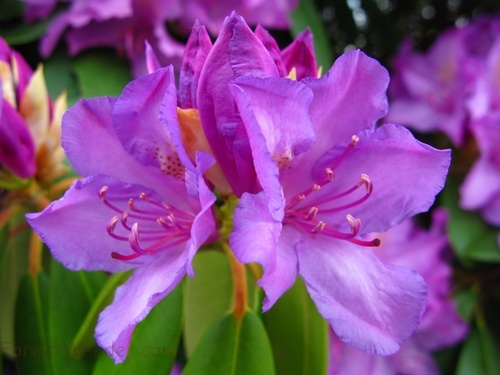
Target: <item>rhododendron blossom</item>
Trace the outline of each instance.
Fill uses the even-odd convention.
[[[420,324],[413,336],[403,344],[400,351],[393,355],[386,357],[370,356],[358,350],[348,347],[340,341],[333,331],[330,332],[330,351],[329,374],[342,375],[361,373],[369,375],[412,374],[438,374],[439,370],[430,353],[457,343],[464,338],[467,332],[467,324],[459,317],[454,301],[450,298],[452,268],[446,258],[448,247],[448,240],[445,232],[446,216],[445,211],[434,211],[432,226],[428,232],[418,228],[412,220],[408,220],[384,233],[374,234],[381,239],[381,245],[375,252],[378,258],[388,263],[413,269],[422,275],[428,286],[428,298],[427,307]]]
[[[76,182],[60,200],[53,202],[43,213],[27,215],[29,223],[48,245],[56,259],[72,270],[102,270],[113,272],[136,269],[129,280],[117,290],[113,303],[101,313],[96,329],[96,340],[116,362],[123,362],[127,352],[116,348],[128,349],[132,333],[137,323],[146,317],[149,311],[179,283],[185,274],[194,275],[191,262],[196,251],[216,230],[212,207],[215,197],[205,184],[202,175],[212,162],[212,157],[201,152],[196,155],[197,166],[182,164],[190,159],[179,155],[173,146],[179,133],[176,111],[176,95],[172,67],[159,70],[153,74],[131,82],[119,98],[105,97],[80,101],[65,114],[63,121],[63,146],[75,170],[85,178]],[[171,133],[159,120],[160,105],[164,119],[168,118],[173,129]]]

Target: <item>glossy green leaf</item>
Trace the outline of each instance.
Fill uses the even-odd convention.
[[[47,329],[47,325],[49,290],[49,279],[45,274],[41,273],[36,278],[29,274],[24,277],[20,285],[18,297],[16,305],[15,328],[15,341],[11,343],[14,350],[14,355],[19,371],[19,375],[47,375],[52,374],[51,369],[51,357],[58,349],[51,346],[48,340]]]
[[[73,357],[77,356],[82,357],[81,352],[87,348],[71,345],[74,336],[80,327],[96,296],[98,291],[105,282],[106,277],[103,272],[88,273],[83,271],[75,272],[66,269],[56,261],[52,259],[51,270],[50,299],[48,339],[50,346],[60,348],[52,357],[51,361],[53,374],[79,374],[86,375],[90,373],[94,362],[90,357],[79,361]]]
[[[58,48],[44,63],[44,74],[47,87],[50,96],[54,99],[58,97],[64,90],[67,94],[68,107],[72,105],[82,96],[78,83],[77,77],[72,65],[72,60],[66,53],[64,49]]]
[[[290,15],[292,23],[291,31],[295,38],[300,33],[309,26],[314,36],[314,44],[318,67],[321,66],[324,74],[332,66],[333,60],[333,55],[324,24],[312,0],[301,0],[295,10]]]
[[[148,315],[145,320],[139,323],[134,331],[127,357],[124,363],[117,365],[102,351],[99,355],[98,360],[92,375],[117,375],[158,374],[168,374],[174,363],[182,330],[182,285],[179,285],[165,298],[156,305]]]
[[[485,328],[483,329],[474,329],[470,334],[461,351],[457,367],[456,375],[493,375],[500,374],[500,344],[497,337],[494,336],[490,330]]]
[[[112,274],[105,282],[101,284],[98,293],[93,297],[91,307],[86,311],[86,315],[82,323],[73,338],[71,346],[75,348],[79,348],[79,350],[72,353],[75,358],[81,358],[87,351],[92,349],[95,345],[94,334],[95,327],[97,323],[98,317],[101,311],[112,302],[116,288],[124,282],[126,281],[130,274],[130,272]],[[95,290],[96,285],[95,277],[86,279],[89,284],[89,291]]]
[[[2,31],[2,35],[8,44],[12,46],[33,42],[40,38],[44,34],[50,20],[38,22],[31,24],[22,23],[10,28]]]
[[[271,347],[263,325],[255,313],[248,311],[239,322],[233,313],[228,313],[215,322],[205,333],[188,362],[182,375],[256,375],[270,375],[275,374]]]
[[[206,330],[215,320],[219,318],[229,310],[232,304],[233,295],[233,291],[231,270],[227,256],[224,253],[215,251],[202,251],[197,254],[194,259],[193,264],[196,276],[192,278],[187,278],[184,302],[185,319],[184,322],[184,343],[187,356],[190,357],[199,341]]]
[[[94,50],[92,51],[86,51],[80,54],[74,59],[73,68],[76,73],[83,97],[108,96],[106,95],[118,96],[129,81],[131,81],[130,70],[128,63],[124,60],[119,58],[113,50]]]
[[[0,335],[4,341],[12,343],[14,340],[14,322],[16,299],[20,283],[27,271],[28,248],[31,230],[27,228],[14,235],[12,232],[24,219],[24,217],[17,217],[7,226],[7,230],[11,233],[7,239],[7,242],[4,248],[3,261],[0,285],[0,304],[1,308],[0,319]],[[11,344],[3,349],[10,356],[14,355]]]
[[[462,290],[456,293],[453,297],[456,303],[458,312],[463,319],[467,321],[470,321],[476,308],[478,301],[477,291],[472,287]]]
[[[317,311],[316,307],[310,297],[301,279],[297,279],[295,285],[281,297],[271,309],[262,316],[273,348],[277,374],[289,375],[326,374],[328,354],[328,327],[326,322]]]
[[[459,199],[459,192],[458,194],[459,183],[452,179],[448,179],[447,185],[443,193],[443,204],[447,209],[449,213],[449,218],[448,231],[451,243],[456,255],[463,263],[467,265],[472,261],[494,262],[499,264],[500,260],[500,250],[497,242],[498,230],[491,227],[486,224],[479,213],[466,211],[462,210],[458,205]]]

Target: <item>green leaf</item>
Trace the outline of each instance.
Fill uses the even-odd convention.
[[[9,45],[13,46],[33,42],[40,38],[44,34],[50,20],[45,20],[37,23],[29,24],[23,23],[10,28],[6,29],[2,31],[2,35],[5,40]]]
[[[1,308],[0,319],[0,335],[5,342],[14,343],[14,323],[16,299],[20,283],[26,273],[28,266],[28,250],[31,230],[27,228],[12,237],[12,233],[7,239],[7,242],[3,248],[4,254],[2,255],[3,261],[0,286],[0,304]],[[17,217],[7,226],[7,230],[10,232],[25,220],[23,216]],[[10,356],[14,355],[12,345],[9,345],[4,348],[5,353]]]
[[[228,313],[215,322],[204,335],[184,369],[183,375],[253,375],[257,374],[262,375],[274,374],[274,367],[272,353],[268,337],[260,319],[252,311],[247,311],[239,322],[234,313]]]
[[[179,285],[166,297],[155,306],[148,315],[145,320],[139,323],[134,331],[127,357],[124,363],[115,366],[113,362],[104,351],[100,353],[93,375],[124,375],[128,374],[132,375],[143,374],[168,374],[173,366],[182,330],[182,285]]]
[[[74,59],[73,68],[76,73],[83,96],[88,97],[105,96],[109,95],[114,96],[118,96],[126,85],[131,79],[130,72],[130,68],[126,61],[121,59],[112,50],[93,50],[83,52]]]
[[[66,90],[68,106],[72,106],[82,95],[79,88],[76,74],[72,66],[72,59],[68,56],[62,48],[58,48],[44,64],[44,75],[48,91],[51,97],[55,99],[57,97],[64,91]]]
[[[101,311],[112,302],[116,288],[126,281],[130,274],[130,272],[115,273],[107,279],[104,284],[102,283],[97,294],[92,299],[92,304],[87,311],[85,318],[80,326],[78,331],[75,335],[71,344],[72,348],[78,348],[79,350],[72,353],[75,358],[80,358],[88,351],[95,347],[94,330],[97,323],[98,317]],[[90,288],[87,289],[91,291],[96,290],[96,283],[93,277],[88,279]]]
[[[208,327],[217,319],[227,312],[232,307],[233,292],[232,277],[229,262],[227,257],[224,253],[215,251],[202,251],[197,254],[194,259],[193,264],[196,276],[192,278],[187,278],[184,303],[185,318],[184,323],[184,343],[187,356],[190,357],[202,336]]]
[[[295,10],[291,14],[292,27],[291,30],[294,37],[308,27],[310,28],[314,36],[314,42],[315,50],[318,66],[322,66],[323,73],[327,71],[332,66],[333,60],[333,55],[324,24],[312,0],[301,0]]]
[[[54,352],[51,360],[53,374],[89,374],[94,362],[89,358],[78,360],[74,358],[75,353],[81,352],[84,348],[71,345],[72,339],[80,327],[97,294],[97,290],[104,284],[106,275],[102,272],[87,273],[83,271],[75,272],[66,269],[56,261],[52,259],[51,268],[51,275],[49,321],[49,344],[53,347],[61,348],[56,352]]]
[[[463,319],[469,322],[473,316],[475,310],[478,302],[478,298],[476,289],[474,287],[470,287],[470,288],[462,290],[456,293],[453,297],[456,303],[458,312]]]
[[[468,375],[472,374],[477,375],[493,375],[500,374],[500,345],[497,338],[493,335],[491,331],[485,327],[484,329],[474,329],[470,334],[462,349],[457,367],[456,375]]]
[[[15,330],[15,345],[12,345],[14,350],[14,356],[16,360],[20,375],[47,375],[52,374],[50,361],[53,353],[56,349],[50,346],[47,335],[47,315],[49,292],[49,278],[44,274],[40,272],[36,278],[29,274],[24,277],[20,285],[18,297],[16,305]]]
[[[277,374],[289,375],[326,374],[328,358],[328,327],[326,322],[317,311],[316,307],[312,301],[301,279],[297,279],[296,284],[278,300],[271,310],[262,315],[272,345]]]
[[[479,213],[475,212],[464,211],[458,207],[459,197],[458,189],[459,185],[457,180],[448,179],[447,186],[443,192],[443,204],[447,209],[449,213],[449,218],[448,231],[451,243],[457,257],[461,260],[464,265],[468,265],[473,261],[491,262],[500,263],[500,250],[497,243],[498,230],[491,227],[484,222]]]

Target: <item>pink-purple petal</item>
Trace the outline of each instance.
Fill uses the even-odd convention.
[[[197,108],[196,97],[201,71],[205,63],[207,57],[212,47],[212,43],[205,27],[197,21],[194,25],[185,48],[179,79],[179,91],[178,89],[179,103],[181,108]]]
[[[335,240],[319,235],[315,237],[305,237],[296,246],[298,255],[299,273],[305,282],[307,288],[320,313],[329,323],[339,338],[345,343],[369,354],[390,355],[399,350],[400,346],[416,329],[425,308],[426,298],[426,284],[419,275],[408,269],[381,263],[371,250],[345,241]]]
[[[311,77],[316,78],[318,75],[318,68],[314,51],[313,36],[309,29],[307,29],[299,34],[295,40],[287,47],[282,52],[282,60],[285,65],[288,72],[295,68],[296,70],[296,79],[300,80],[304,78]]]
[[[267,78],[241,77],[230,83],[230,89],[233,94],[246,130],[252,152],[256,173],[269,201],[269,208],[272,216],[279,220],[283,218],[275,215],[282,211],[282,191],[279,179],[279,168],[288,168],[294,161],[295,155],[299,155],[309,150],[315,141],[315,136],[309,112],[310,104],[312,100],[312,93],[307,86],[289,79],[274,77]]]
[[[27,125],[20,115],[5,99],[1,98],[1,88],[0,90],[0,162],[17,175],[22,178],[28,178],[34,175],[36,171],[35,154],[35,145]]]
[[[273,76],[279,76],[275,63],[265,48],[245,22],[242,17],[233,12],[225,21],[217,40],[208,56],[200,77],[197,96],[197,103],[204,131],[217,159],[225,173],[235,194],[239,197],[245,191],[254,193],[260,190],[257,182],[249,148],[247,136],[228,86],[233,79],[243,75],[252,75],[260,77]]]
[[[63,117],[62,130],[62,145],[73,167],[77,173],[84,177],[96,174],[107,175],[124,182],[141,184],[150,187],[166,185],[166,177],[153,167],[144,166],[133,158],[123,147],[113,126],[111,113],[117,98],[107,97],[99,97],[80,101],[67,111]]]
[[[129,242],[116,240],[107,233],[107,225],[114,216],[119,214],[111,209],[101,201],[99,194],[100,189],[104,186],[109,186],[107,197],[120,203],[120,207],[128,208],[128,198],[137,198],[143,191],[153,198],[158,196],[155,192],[138,185],[124,184],[109,177],[96,175],[74,183],[61,199],[54,201],[44,212],[33,214],[28,214],[27,219],[29,223],[51,250],[53,256],[66,267],[72,270],[104,270],[110,272],[117,272],[127,270],[148,263],[152,258],[144,257],[128,262],[112,258],[111,253],[131,254],[132,252]]]
[[[97,342],[117,364],[124,361],[127,355],[132,335],[137,324],[145,318],[154,306],[173,290],[186,274],[186,253],[179,248],[166,251],[154,261],[143,267],[136,269],[128,281],[117,289],[114,300],[111,305],[101,312],[96,328],[95,337]]]
[[[389,81],[388,71],[375,60],[358,50],[345,53],[337,59],[331,69],[322,77],[318,79],[312,78],[307,78],[302,81],[313,89],[314,95],[311,111],[317,134],[321,134],[315,146],[315,155],[320,155],[333,145],[345,141],[350,140],[351,136],[365,129],[373,129],[377,121],[387,113],[388,106],[386,92]]]
[[[270,216],[265,197],[263,192],[254,195],[244,192],[234,214],[234,227],[229,239],[231,248],[239,261],[243,263],[250,263],[255,262],[262,265],[264,273],[258,284],[262,287],[266,294],[263,304],[263,311],[267,311],[295,281],[297,276],[297,258],[292,244],[296,239],[295,233],[284,228],[282,233],[282,224]]]
[[[444,185],[450,161],[450,150],[438,150],[426,144],[417,141],[407,129],[398,125],[386,124],[374,131],[366,131],[359,134],[359,141],[335,169],[333,181],[324,187],[319,193],[325,199],[355,185],[363,174],[367,175],[373,187],[373,192],[363,203],[325,215],[345,231],[351,230],[343,218],[348,214],[361,219],[361,228],[360,233],[383,232],[417,213],[427,211]],[[315,166],[315,176],[318,181],[325,168],[335,163],[339,156],[346,148],[346,144],[331,149]],[[349,196],[342,199],[331,200],[330,205],[336,208],[355,200]]]

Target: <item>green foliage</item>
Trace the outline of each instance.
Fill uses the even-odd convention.
[[[182,318],[183,314],[182,303],[183,296],[182,285],[179,285],[151,311],[145,319],[137,325],[133,334],[128,354],[124,363],[115,365],[105,352],[101,351],[92,375],[125,375],[148,374],[168,374],[174,363],[182,330]]]
[[[471,265],[471,262],[481,262],[500,263],[500,252],[497,241],[498,231],[485,223],[478,212],[463,211],[459,206],[458,181],[450,178],[443,192],[443,204],[447,209],[449,213],[448,235],[449,234],[451,243],[457,257],[461,260],[464,265]]]
[[[256,374],[263,375],[271,375],[275,373],[271,348],[265,329],[260,320],[253,312],[248,311],[239,321],[234,314],[228,313],[214,323],[201,339],[184,370],[183,375],[252,375]]]
[[[457,366],[457,375],[468,375],[472,374],[477,375],[494,375],[500,373],[500,343],[498,342],[498,338],[492,335],[491,331],[485,328],[478,329],[472,331],[463,347]]]
[[[298,279],[293,287],[279,299],[272,309],[263,315],[264,323],[270,339],[274,354],[277,375],[295,375],[322,374],[326,373],[328,358],[328,325],[318,312],[301,279]]]
[[[294,36],[295,37],[307,28],[310,28],[314,36],[314,44],[318,67],[322,67],[323,74],[324,73],[331,68],[333,61],[333,56],[324,25],[321,19],[318,11],[311,0],[301,0],[298,6],[291,15],[292,25],[291,31]]]
[[[187,278],[184,302],[184,343],[187,356],[190,357],[202,336],[210,325],[224,314],[229,311],[232,303],[232,276],[227,256],[221,252],[215,251],[202,251],[195,256],[193,264],[196,275],[194,278]]]
[[[52,374],[51,367],[51,357],[55,355],[60,355],[58,350],[50,346],[47,329],[49,292],[49,280],[46,274],[40,272],[36,277],[28,273],[23,279],[20,285],[16,307],[15,328],[15,341],[9,341],[12,347],[12,351],[21,375],[28,374],[32,374],[47,375]]]
[[[118,57],[112,50],[97,50],[80,53],[73,61],[72,66],[76,74],[83,97],[108,96],[106,95],[117,96],[120,94],[124,87],[131,79],[130,72],[130,68],[126,62]]]

